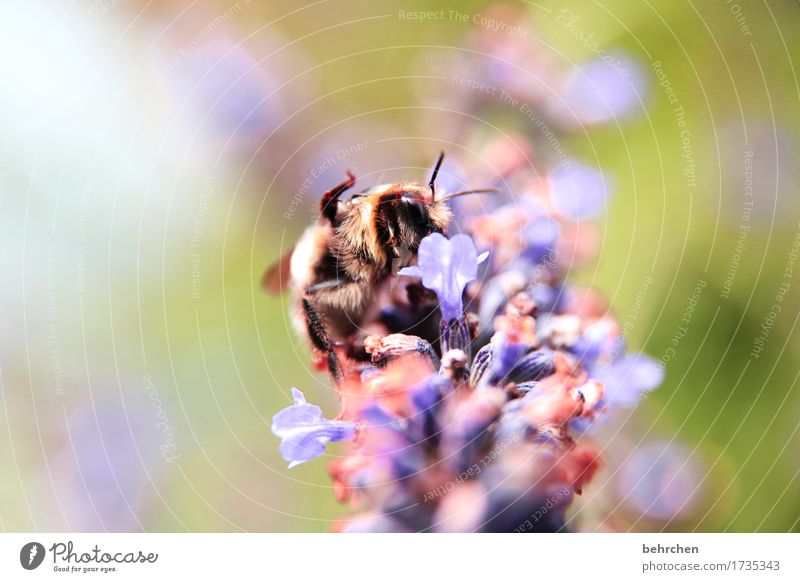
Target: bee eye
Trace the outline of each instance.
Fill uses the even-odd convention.
[[[426,210],[424,204],[418,201],[407,198],[404,198],[411,219],[414,224],[420,226],[424,226],[428,223]]]

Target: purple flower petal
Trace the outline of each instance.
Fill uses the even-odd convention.
[[[292,388],[294,404],[280,411],[273,416],[272,432],[281,439],[280,452],[284,459],[290,462],[289,468],[293,467],[322,455],[328,442],[335,441],[346,441],[355,439],[356,423],[345,421],[333,421],[325,419],[319,407],[307,403],[302,392],[296,388]]]
[[[612,331],[610,323],[606,321],[598,321],[588,326],[580,337],[570,349],[578,358],[581,364],[589,373],[593,374],[600,360],[604,358],[614,359],[616,355],[621,353],[623,346],[621,337],[612,335]]]
[[[498,334],[493,340],[491,344],[492,356],[493,356],[490,370],[488,380],[490,384],[496,385],[504,380],[521,359],[529,346],[519,343],[509,342],[505,334]]]
[[[439,300],[443,321],[448,322],[454,319],[460,319],[463,315],[462,295],[467,284],[476,279],[478,266],[489,254],[484,252],[479,258],[473,241],[468,235],[458,234],[449,239],[438,233],[433,233],[422,240],[418,252],[418,265],[401,269],[399,275],[419,277],[425,287],[434,291]]]
[[[644,444],[633,452],[628,461],[622,468],[619,477],[618,486],[625,502],[644,516],[662,520],[668,520],[687,515],[694,511],[702,482],[702,468],[696,458],[681,445],[664,439]]]
[[[572,114],[582,123],[595,124],[607,122],[627,115],[642,107],[642,103],[647,87],[646,77],[638,63],[624,55],[607,55],[615,61],[613,65],[598,59],[581,65],[570,78],[563,99]]]
[[[630,406],[636,403],[644,392],[648,392],[656,388],[664,380],[664,369],[654,360],[643,353],[632,353],[625,356],[598,372],[597,379],[605,384],[605,401],[612,406]]]
[[[532,292],[534,301],[540,312],[560,314],[570,299],[572,294],[566,285],[562,284],[557,284],[553,286],[540,284],[533,287]]]
[[[527,258],[534,263],[538,263],[550,255],[555,252],[559,234],[559,227],[557,222],[547,217],[540,217],[527,226],[523,232],[523,238],[526,245],[524,253]]]
[[[552,171],[549,177],[551,195],[554,204],[561,213],[575,220],[580,220],[592,217],[603,211],[606,205],[609,192],[609,184],[607,179],[600,170],[573,161],[568,165],[560,166]]]

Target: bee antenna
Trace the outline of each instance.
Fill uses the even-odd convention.
[[[435,181],[437,177],[445,155],[444,151],[441,151],[433,171],[429,182],[429,186],[431,193],[432,199],[435,199]]]
[[[499,194],[501,191],[490,187],[490,189],[484,189],[466,190],[453,193],[447,195],[440,199],[440,201],[448,200],[449,199],[460,196],[474,194],[482,194],[484,193]]]

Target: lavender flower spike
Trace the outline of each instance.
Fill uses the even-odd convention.
[[[449,322],[454,319],[458,320],[463,317],[462,295],[466,285],[477,278],[477,266],[487,258],[488,251],[479,256],[471,237],[465,234],[458,234],[449,239],[438,233],[433,233],[424,238],[420,244],[418,252],[418,265],[402,268],[398,274],[405,276],[419,277],[425,287],[434,291],[438,297],[443,322]]]
[[[302,392],[296,388],[291,388],[294,404],[283,409],[273,416],[272,432],[281,439],[280,452],[284,459],[290,462],[289,469],[322,455],[328,442],[349,441],[355,439],[356,427],[355,422],[330,420],[325,419],[319,407],[307,403]]]

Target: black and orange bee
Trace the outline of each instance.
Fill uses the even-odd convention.
[[[327,353],[330,371],[335,378],[339,374],[334,347],[360,330],[365,323],[377,319],[380,302],[375,300],[386,292],[398,269],[413,261],[422,238],[434,232],[444,233],[453,215],[444,201],[457,196],[493,190],[472,190],[437,196],[435,182],[444,158],[444,152],[439,157],[427,185],[412,183],[384,184],[353,194],[343,202],[341,195],[354,186],[356,178],[348,171],[348,179],[323,194],[321,201],[319,218],[303,234],[297,244],[265,273],[262,284],[269,292],[278,293],[289,287],[294,295],[292,310],[301,333],[307,336],[312,346]]]

